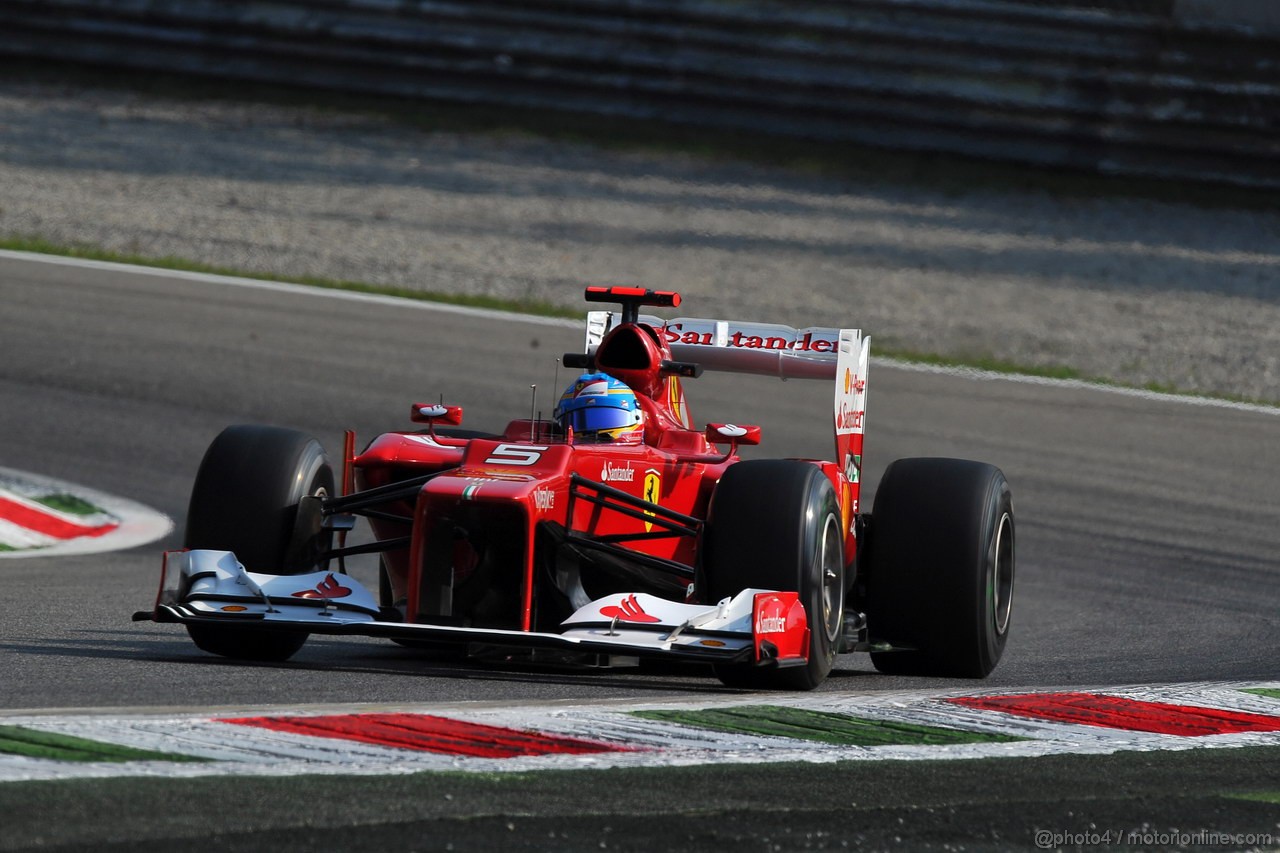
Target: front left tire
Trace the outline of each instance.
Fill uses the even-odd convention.
[[[704,600],[713,602],[749,588],[799,592],[810,628],[807,664],[784,668],[748,665],[716,666],[716,674],[726,685],[756,689],[812,690],[832,671],[843,626],[846,571],[842,514],[834,487],[816,464],[794,460],[749,460],[729,466],[716,488],[704,534],[703,565]]]
[[[298,574],[325,568],[322,555],[328,547],[328,534],[321,529],[319,512],[299,511],[303,496],[324,497],[334,494],[335,482],[332,467],[319,441],[301,431],[265,425],[236,425],[225,428],[210,445],[197,472],[188,510],[183,546],[192,549],[230,550],[248,570],[278,574]],[[239,660],[284,661],[297,652],[307,640],[308,632],[246,625],[187,624],[192,641],[204,651]]]

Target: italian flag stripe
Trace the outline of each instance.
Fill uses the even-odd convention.
[[[357,741],[382,746],[453,755],[487,758],[632,751],[626,748],[579,739],[466,722],[430,715],[406,713],[316,716],[224,718],[221,722],[301,735]]]
[[[177,762],[201,762],[205,759],[187,755],[127,747],[78,737],[44,732],[23,727],[0,725],[0,753],[61,761],[96,762],[160,761]]]
[[[1276,716],[1185,705],[1145,701],[1081,692],[1060,692],[1035,694],[959,697],[947,701],[970,708],[993,711],[1046,721],[1081,724],[1115,729],[1192,737],[1235,733],[1280,731],[1280,716]]]
[[[119,523],[81,524],[68,519],[62,515],[35,502],[8,495],[0,495],[0,520],[5,520],[17,526],[54,539],[63,540],[86,536],[91,537],[101,536],[117,528]]]

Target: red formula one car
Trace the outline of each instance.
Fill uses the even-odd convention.
[[[840,652],[867,651],[880,671],[982,677],[997,664],[1007,640],[1014,574],[1014,522],[1009,486],[995,466],[956,459],[902,459],[888,466],[870,514],[860,512],[859,498],[870,339],[853,330],[640,316],[641,306],[679,306],[679,294],[628,288],[587,288],[587,301],[618,303],[622,310],[590,312],[584,353],[566,355],[563,363],[584,373],[562,396],[554,420],[516,419],[495,435],[460,429],[460,406],[414,403],[410,418],[423,428],[378,436],[359,454],[348,432],[340,480],[316,439],[288,429],[233,425],[217,436],[200,465],[190,502],[184,550],[166,553],[157,603],[134,618],[185,624],[197,647],[230,658],[283,661],[313,633],[382,636],[406,645],[591,657],[601,661],[653,657],[706,662],[730,686],[812,689],[825,679]],[[695,429],[685,404],[684,384],[706,369],[831,381],[836,460],[739,460],[736,448],[760,442],[760,428],[719,422]],[[345,573],[345,558],[374,551],[381,555],[381,585],[375,595]],[[372,543],[345,544],[358,515],[369,521]]]

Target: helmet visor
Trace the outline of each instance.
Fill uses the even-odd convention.
[[[609,430],[633,425],[637,422],[635,413],[621,409],[606,406],[596,407],[589,406],[564,414],[562,424],[565,429],[572,428],[576,434]]]

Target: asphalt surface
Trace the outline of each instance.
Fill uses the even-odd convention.
[[[404,777],[309,779],[227,779],[193,783],[153,780],[0,785],[0,805],[9,817],[0,848],[129,851],[141,846],[194,851],[352,851],[423,850],[484,851],[733,851],[775,853],[797,850],[997,851],[1018,849],[1273,850],[1280,836],[1280,808],[1275,802],[1277,747],[1113,756],[1063,756],[1010,760],[768,765],[734,773],[704,767],[519,775],[432,774]]]
[[[193,282],[170,276],[93,270],[0,258],[0,466],[42,473],[140,501],[174,517],[179,530],[152,546],[98,556],[8,560],[0,565],[0,708],[215,707],[346,702],[413,703],[667,696],[727,691],[700,671],[572,673],[458,666],[375,641],[318,638],[287,664],[245,666],[203,655],[178,627],[129,622],[131,612],[151,606],[162,548],[178,544],[190,484],[204,447],[227,423],[275,422],[311,431],[336,453],[344,427],[365,438],[406,425],[409,402],[439,397],[466,407],[466,426],[489,428],[528,414],[531,383],[544,412],[570,375],[553,364],[560,353],[581,348],[581,332],[568,327]],[[1072,388],[964,378],[872,366],[865,473],[868,499],[889,460],[908,455],[963,456],[994,462],[1005,471],[1015,494],[1019,563],[1011,639],[1003,662],[981,687],[1037,688],[1234,679],[1271,681],[1279,677],[1280,513],[1280,415]],[[766,438],[759,455],[827,455],[830,390],[821,384],[713,375],[690,388],[694,417],[761,424]],[[1062,768],[1027,776],[1028,810],[1010,821],[1028,831],[1007,844],[966,822],[963,790],[1000,762],[958,762],[973,769],[937,811],[897,838],[918,846],[963,841],[987,847],[1031,846],[1032,817],[1060,815],[1048,806],[1075,784]],[[1206,828],[1257,831],[1275,823],[1276,805],[1219,799],[1221,767],[1179,795],[1206,805],[1181,810]],[[1178,815],[1167,779],[1195,777],[1197,761],[1222,762],[1217,754],[1181,765],[1145,756],[1087,760],[1088,773],[1151,765],[1151,777],[1128,791],[1153,815]],[[974,684],[880,676],[862,656],[847,656],[821,691],[866,691]],[[707,799],[705,809],[684,799],[679,814],[736,819],[722,799],[762,767],[682,780]],[[823,789],[802,791],[803,768],[775,795],[791,816],[771,819],[799,832],[823,806]],[[0,849],[88,842],[92,808],[43,840],[23,832],[0,842]],[[872,822],[871,846],[895,846],[895,835],[881,832],[914,807],[909,779],[895,807],[848,817]],[[1264,788],[1280,788],[1274,749],[1236,769]],[[79,801],[76,786],[33,786],[47,809]],[[384,820],[362,837],[395,841],[398,831],[430,832],[430,812],[414,830]],[[651,825],[655,845],[712,849],[728,836],[693,834],[688,844],[664,843]],[[210,825],[195,810],[182,830],[154,830],[170,840]],[[305,784],[331,807],[342,800],[331,785]],[[838,776],[839,797],[875,780]],[[1001,796],[992,793],[976,822],[993,821]],[[835,826],[808,846],[839,846],[840,830]],[[291,826],[283,799],[280,813],[257,831]],[[417,796],[409,785],[389,801],[408,804]],[[184,783],[182,790],[207,795],[218,788]],[[1129,798],[1099,796],[1121,812]],[[155,827],[155,814],[138,817],[137,827]],[[637,789],[652,793],[664,783],[641,781]],[[415,846],[443,849],[442,836]]]

